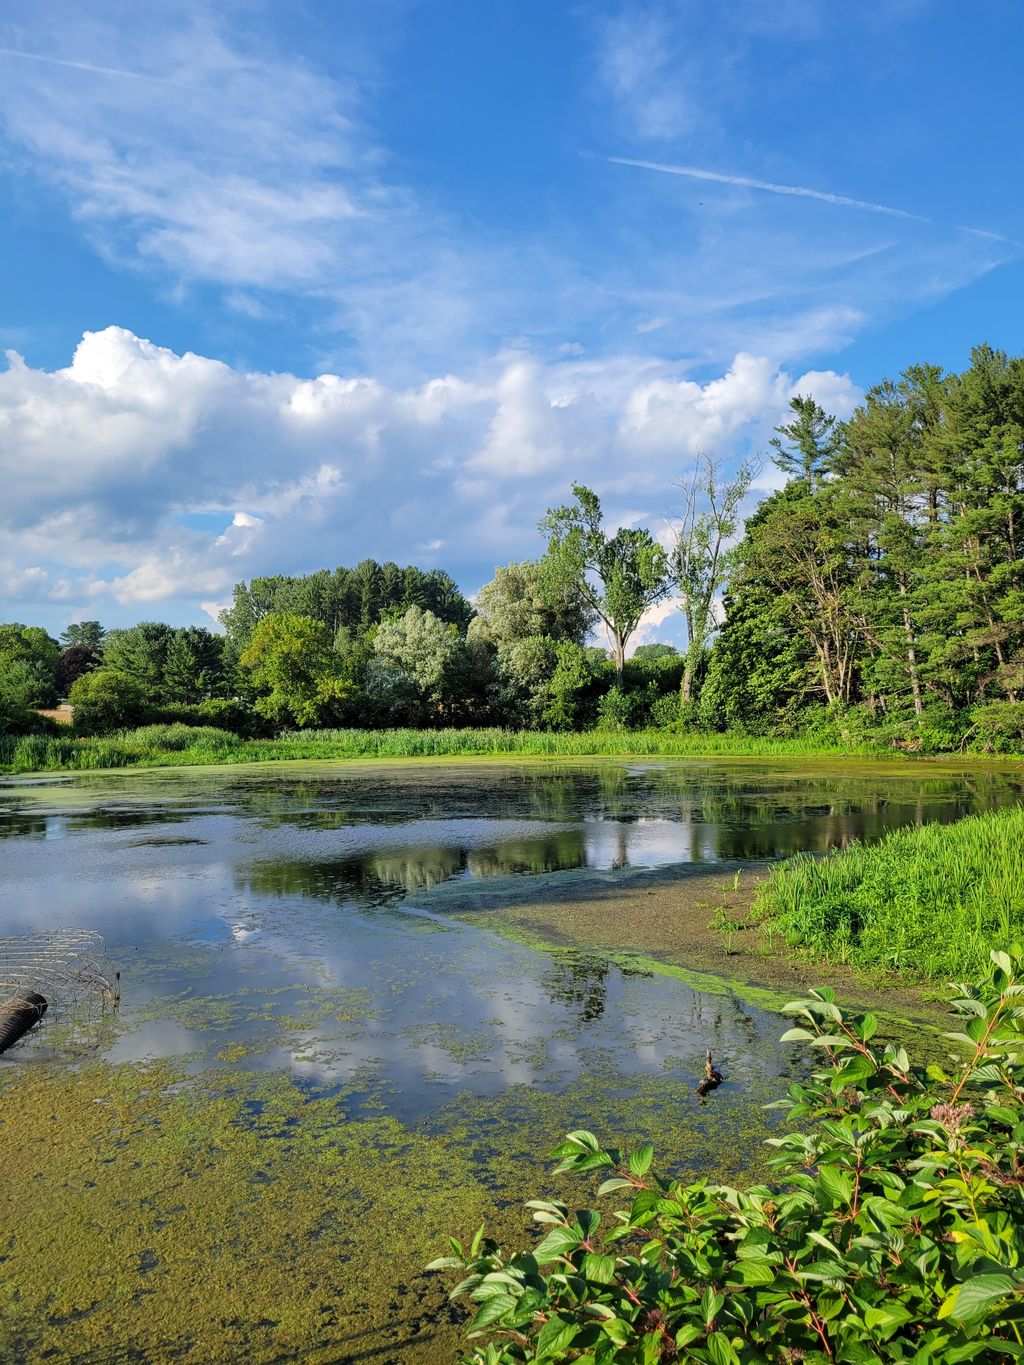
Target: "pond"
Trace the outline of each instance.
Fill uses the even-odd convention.
[[[55,1000],[46,1021],[0,1060],[0,1110],[8,1172],[0,1210],[12,1307],[0,1332],[2,1358],[371,1361],[455,1360],[459,1317],[446,1306],[443,1283],[419,1273],[449,1232],[471,1233],[484,1217],[511,1243],[529,1238],[522,1201],[543,1193],[587,1197],[553,1184],[543,1157],[568,1127],[591,1127],[624,1143],[654,1140],[663,1168],[739,1179],[757,1165],[770,1118],[761,1110],[802,1063],[776,1041],[784,1025],[769,1006],[719,981],[652,971],[644,958],[517,939],[502,911],[518,897],[569,901],[585,916],[588,897],[657,870],[660,878],[741,866],[1022,800],[1017,770],[992,767],[650,760],[643,763],[347,765],[325,763],[56,776],[0,783],[0,869],[4,938],[68,926],[100,933],[124,991],[116,1013],[83,989]],[[727,1080],[705,1103],[693,1090],[709,1046]]]

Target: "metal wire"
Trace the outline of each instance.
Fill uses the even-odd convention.
[[[37,992],[46,998],[48,1008],[45,1017],[48,1032],[57,1024],[71,1027],[59,1030],[73,1050],[87,1043],[80,1026],[93,1023],[109,1009],[117,1008],[120,998],[120,972],[114,969],[108,957],[103,936],[97,932],[67,927],[0,938],[0,1005],[22,988]],[[21,1045],[38,1032],[34,1028]]]

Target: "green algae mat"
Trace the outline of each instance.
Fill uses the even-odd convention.
[[[692,974],[656,972],[641,955],[574,946],[572,931],[559,949],[498,930],[514,887],[582,914],[597,883],[604,899],[648,871],[668,883],[687,866],[743,863],[912,822],[1020,800],[1016,775],[996,770],[814,773],[772,765],[653,763],[640,765],[436,767],[418,773],[303,765],[301,771],[128,774],[0,785],[2,937],[72,925],[101,933],[124,986],[117,1013],[92,999],[56,1000],[44,1023],[0,1060],[0,1257],[0,1360],[446,1362],[458,1358],[460,1317],[424,1264],[442,1251],[446,1233],[469,1234],[485,1219],[511,1242],[529,1235],[524,1199],[555,1188],[543,1158],[568,1127],[592,1127],[624,1143],[654,1141],[663,1167],[736,1179],[757,1168],[771,1120],[761,1106],[779,1093],[794,1067],[770,999],[742,995]],[[710,1046],[727,1082],[703,1103],[693,1090]],[[560,1197],[586,1193],[558,1181]]]

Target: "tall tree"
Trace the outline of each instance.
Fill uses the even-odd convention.
[[[104,645],[104,665],[131,679],[139,685],[147,702],[151,704],[165,701],[164,677],[168,648],[175,629],[166,623],[146,621],[128,628],[108,631]]]
[[[270,613],[257,624],[239,662],[260,694],[254,704],[258,713],[279,724],[305,726],[331,723],[351,694],[351,687],[342,675],[329,628],[321,622],[292,613]]]
[[[60,636],[60,641],[65,649],[73,647],[82,647],[94,650],[100,650],[106,632],[99,621],[91,620],[69,624]]]
[[[204,627],[190,626],[174,631],[167,645],[162,683],[164,695],[168,701],[194,704],[222,694],[225,689],[224,658],[224,640]]]
[[[715,603],[727,586],[736,558],[736,548],[732,543],[738,528],[740,506],[760,465],[755,458],[744,459],[731,477],[723,476],[720,463],[711,453],[700,453],[690,477],[683,482],[683,509],[674,528],[674,539],[670,560],[672,574],[679,593],[687,637],[687,648],[680,694],[683,704],[691,703],[694,673],[715,626]]]
[[[621,687],[626,646],[646,610],[664,597],[670,589],[667,555],[648,530],[620,528],[610,536],[603,531],[601,503],[596,493],[582,484],[571,485],[576,503],[550,509],[539,525],[549,544],[543,562],[545,574],[553,585],[566,585],[577,590],[597,617],[605,624],[611,644],[617,682]]]
[[[60,657],[60,646],[43,628],[16,623],[0,624],[0,674],[10,674],[10,688],[18,693],[29,707],[47,707],[53,705],[57,696],[56,686]],[[17,688],[13,682],[17,676]]]
[[[790,401],[790,408],[794,416],[791,422],[780,425],[770,443],[775,452],[774,461],[787,475],[809,479],[819,477],[826,473],[839,446],[840,435],[834,416],[826,414],[812,397],[796,395]]]

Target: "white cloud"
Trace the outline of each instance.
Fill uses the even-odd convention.
[[[343,251],[352,222],[378,217],[388,196],[373,174],[373,151],[354,133],[354,89],[322,77],[301,64],[241,46],[215,8],[190,0],[170,11],[116,4],[89,12],[57,1],[42,26],[36,7],[15,3],[7,9],[7,28],[21,38],[3,53],[0,104],[11,141],[29,152],[36,170],[57,182],[104,249],[168,267],[185,277],[241,286],[310,286]]]
[[[645,139],[676,138],[690,131],[701,119],[701,85],[698,81],[699,63],[683,57],[681,35],[664,7],[632,4],[602,20],[598,26],[597,73],[604,90],[616,104],[631,133]]]
[[[0,36],[0,156],[62,202],[112,269],[140,271],[181,308],[210,305],[236,336],[276,318],[293,330],[299,316],[319,369],[366,372],[378,381],[407,386],[451,369],[463,372],[514,337],[542,359],[581,350],[609,360],[627,343],[723,366],[741,349],[790,362],[842,346],[862,330],[966,284],[1007,257],[1005,243],[961,235],[957,242],[923,222],[836,213],[834,206],[723,183],[700,186],[680,176],[645,175],[595,159],[593,180],[581,197],[575,175],[564,180],[572,198],[538,208],[527,226],[487,225],[411,184],[416,171],[379,145],[375,129],[387,125],[393,93],[364,45],[346,40],[357,15],[341,14],[329,53],[276,40],[262,0],[235,6],[188,0],[172,7],[8,0]],[[644,156],[636,141],[701,131],[701,155],[733,165],[736,146],[723,144],[721,117],[752,83],[737,78],[752,35],[768,29],[806,36],[813,5],[791,0],[764,22],[753,0],[728,8],[652,2],[600,8],[582,21],[594,40],[593,68],[582,87],[602,149]],[[817,183],[813,168],[781,168],[772,149],[754,146],[742,162],[774,185]],[[309,394],[311,402],[352,401],[343,387],[339,394]],[[580,204],[600,211],[600,228],[580,219]]]
[[[539,552],[536,523],[546,506],[564,500],[574,478],[595,485],[614,524],[662,526],[674,503],[673,483],[694,451],[712,446],[725,456],[764,442],[795,392],[811,392],[843,416],[858,396],[849,378],[825,370],[795,377],[761,357],[739,354],[724,374],[699,384],[670,363],[623,355],[601,362],[571,358],[547,365],[519,354],[502,353],[465,375],[444,375],[404,389],[369,379],[244,372],[197,354],[179,355],[118,327],[84,335],[69,366],[50,372],[29,367],[16,355],[0,378],[0,513],[5,561],[0,568],[10,602],[86,602],[124,616],[163,611],[181,620],[224,602],[234,581],[260,573],[295,572],[366,557],[443,561],[470,589],[489,577],[495,564]]]

